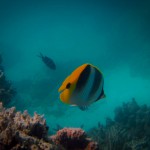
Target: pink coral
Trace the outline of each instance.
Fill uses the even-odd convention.
[[[86,134],[82,129],[78,128],[66,128],[59,130],[56,135],[55,135],[51,137],[53,142],[58,145],[62,146],[63,147],[67,150],[98,150],[98,146],[96,142],[91,141],[91,139],[87,138],[87,135]]]

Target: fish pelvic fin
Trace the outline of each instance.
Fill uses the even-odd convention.
[[[88,106],[78,106],[80,110],[85,111],[87,111],[88,110]]]

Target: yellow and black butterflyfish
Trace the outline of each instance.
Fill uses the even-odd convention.
[[[105,97],[104,91],[103,86],[104,88],[104,79],[103,75],[99,69],[91,64],[89,64],[87,63],[80,66],[71,73],[64,81],[60,87],[58,91],[60,92],[60,97],[61,101],[67,104],[73,105],[74,106],[78,106],[81,110],[85,110],[90,104],[99,100]]]

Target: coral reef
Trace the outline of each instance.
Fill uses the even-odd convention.
[[[89,135],[96,141],[99,143],[100,149],[101,150],[149,150],[150,148],[150,108],[146,105],[139,106],[136,102],[134,98],[133,98],[131,102],[125,103],[123,103],[122,107],[119,107],[115,109],[115,115],[114,120],[113,120],[109,118],[106,119],[106,124],[105,126],[100,123],[99,122],[97,127],[93,128],[89,131]]]
[[[48,139],[47,132],[48,128],[46,125],[46,123],[42,116],[39,115],[35,113],[33,117],[30,117],[26,110],[22,115],[20,112],[16,112],[15,108],[6,109],[2,107],[2,103],[0,106],[0,145],[1,149],[7,150],[12,149],[16,150],[23,149],[27,149],[25,150],[32,149],[56,149],[55,146],[49,143],[48,144]]]
[[[58,131],[57,131],[56,135],[48,136],[48,127],[46,124],[46,120],[41,116],[36,113],[35,112],[33,117],[30,117],[30,116],[27,111],[22,112],[17,112],[15,108],[14,107],[7,109],[5,109],[2,105],[2,103],[0,103],[0,150],[98,150],[98,146],[97,143],[88,138],[87,137],[86,133],[81,129],[73,128],[65,128]]]
[[[64,128],[60,130],[59,130],[56,135],[55,135],[51,137],[53,142],[63,147],[67,150],[98,150],[98,146],[96,142],[93,142],[89,137],[88,139],[86,134],[82,129],[78,128]]]
[[[4,73],[4,69],[2,65],[2,57],[0,54],[0,101],[3,102],[3,103],[5,107],[8,103],[9,105],[9,103],[12,99],[16,93],[16,92],[12,86],[12,84],[7,80],[5,75]]]

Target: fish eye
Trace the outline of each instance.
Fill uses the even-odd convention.
[[[69,89],[71,85],[71,83],[69,83],[66,85],[66,89]]]

